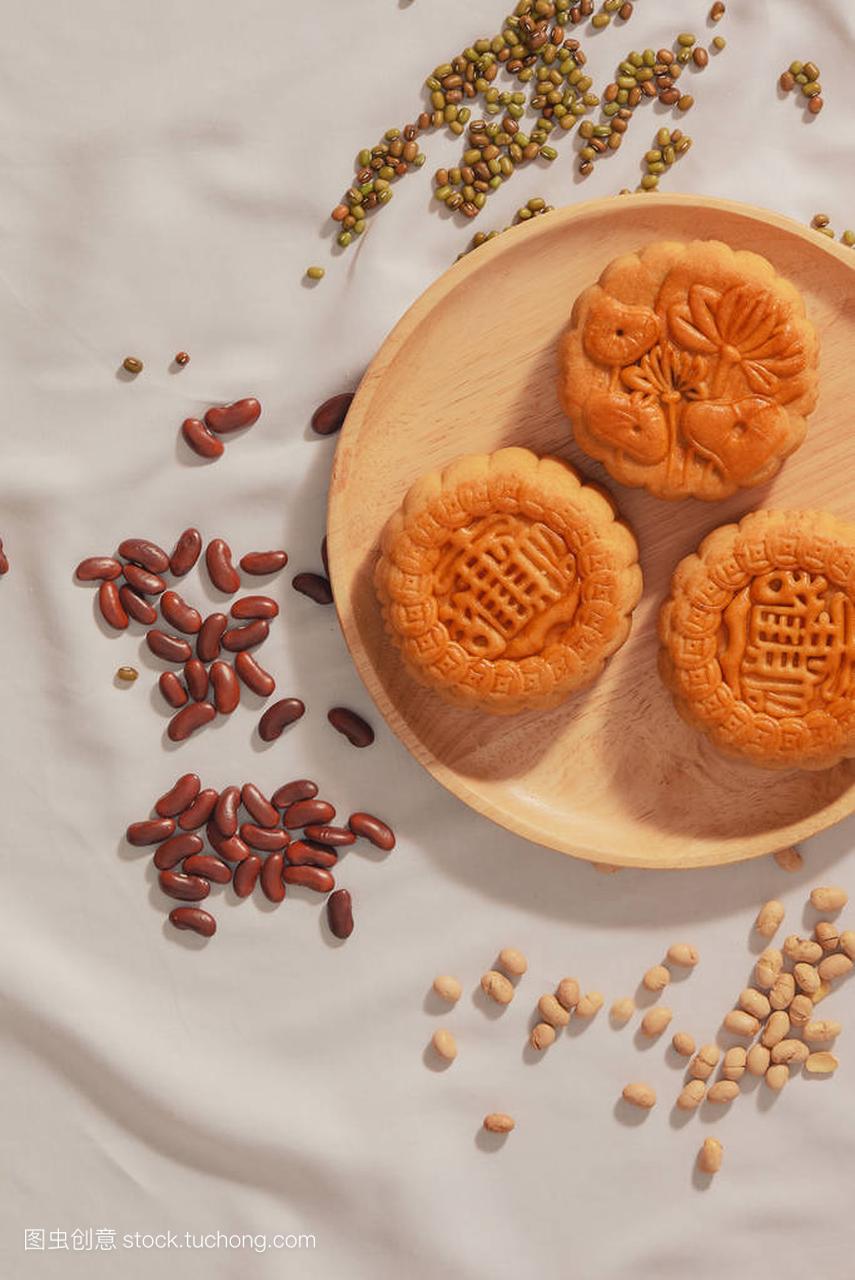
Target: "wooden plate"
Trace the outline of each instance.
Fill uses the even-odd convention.
[[[588,859],[644,867],[687,867],[723,863],[767,853],[815,833],[855,810],[855,760],[822,773],[768,771],[727,759],[680,720],[656,672],[656,615],[674,567],[712,529],[760,506],[819,507],[855,521],[855,285],[853,252],[781,216],[730,202],[684,196],[642,195],[605,199],[556,211],[504,234],[454,265],[413,305],[386,340],[363,379],[338,444],[329,503],[329,545],[337,610],[357,669],[389,725],[434,777],[477,811],[530,840]],[[381,528],[413,480],[464,453],[491,451],[513,443],[566,458],[610,491],[639,539],[646,588],[629,640],[596,683],[553,711],[500,718],[450,707],[412,681],[384,633],[371,579]],[[595,281],[610,259],[662,238],[714,238],[761,253],[800,288],[821,340],[821,395],[805,442],[772,483],[713,505],[690,500],[670,503],[616,484],[576,447],[556,398],[556,344],[578,292]]]

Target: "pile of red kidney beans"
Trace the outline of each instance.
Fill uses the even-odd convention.
[[[231,604],[230,616],[218,611],[204,616],[166,583],[166,572],[179,579],[191,570],[202,553],[203,541],[197,528],[188,528],[181,534],[171,555],[147,539],[129,538],[120,543],[117,556],[88,557],[77,566],[75,577],[83,582],[99,582],[98,596],[101,615],[115,630],[125,630],[132,619],[147,627],[146,642],[151,652],[170,666],[183,668],[181,676],[174,670],[163,671],[158,684],[165,701],[176,710],[167,730],[170,740],[181,741],[219,715],[230,715],[240,702],[242,684],[265,699],[273,693],[276,682],[251,653],[268,637],[270,621],[277,617],[280,608],[272,596],[256,594],[241,596]],[[213,585],[225,595],[232,596],[241,588],[241,575],[233,565],[231,549],[223,539],[214,538],[205,547],[205,564]],[[305,707],[298,698],[283,699],[265,711],[258,730],[269,742],[303,714]],[[249,576],[270,575],[282,569],[289,558],[284,550],[246,553],[240,561],[240,569]],[[158,605],[161,617],[171,630],[158,626]],[[232,663],[222,654],[234,654]]]
[[[172,909],[169,918],[173,925],[210,938],[216,931],[216,918],[199,904],[208,899],[213,885],[231,885],[238,899],[249,897],[258,886],[269,902],[282,903],[289,885],[300,885],[326,897],[329,927],[334,936],[346,939],[353,930],[352,900],[348,890],[336,889],[334,874],[341,852],[362,838],[387,853],[396,846],[394,831],[378,817],[361,811],[351,815],[346,826],[333,825],[336,807],[319,797],[317,784],[304,778],[283,784],[268,800],[254,784],[203,789],[198,774],[186,773],[154,803],[154,817],[130,824],[125,835],[132,846],[157,846],[153,858],[162,892],[185,904]]]

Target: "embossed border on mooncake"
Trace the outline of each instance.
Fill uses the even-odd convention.
[[[559,397],[579,445],[623,484],[644,487],[660,498],[722,499],[739,489],[767,482],[802,441],[817,397],[818,342],[799,291],[759,255],[711,241],[658,242],[611,262],[597,282],[578,297],[559,347]]]
[[[660,672],[684,718],[707,733],[720,749],[768,768],[825,769],[855,754],[855,527],[821,511],[759,511],[709,534],[696,552],[680,562],[672,578],[671,594],[660,610]]]
[[[599,490],[582,482],[573,468],[556,458],[540,458],[523,448],[506,448],[491,454],[465,456],[415,483],[384,529],[374,579],[387,630],[413,676],[452,702],[502,715],[556,705],[599,673],[605,660],[625,642],[642,588],[637,545],[628,528],[617,520],[609,499]]]

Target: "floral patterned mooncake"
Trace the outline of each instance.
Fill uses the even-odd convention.
[[[712,240],[688,243],[660,242],[610,263],[597,284],[585,290],[575,303],[569,328],[560,341],[559,396],[579,445],[623,484],[645,487],[658,497],[715,500],[769,480],[802,441],[817,397],[818,343],[799,292],[762,257]]]

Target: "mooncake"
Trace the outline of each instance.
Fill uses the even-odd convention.
[[[817,396],[818,342],[799,291],[760,256],[713,240],[687,243],[659,242],[609,263],[598,282],[579,295],[559,347],[559,399],[571,422],[576,443],[622,484],[644,487],[659,498],[674,499],[690,496],[711,501],[768,481],[803,440]]]
[[[568,463],[519,448],[505,448],[491,454],[465,456],[416,482],[384,529],[374,580],[387,631],[412,675],[448,701],[499,715],[554,706],[595,677],[627,637],[643,584],[635,539],[602,491],[585,483]]]
[[[855,753],[855,526],[822,511],[759,511],[746,516],[738,525],[721,526],[707,537],[696,552],[679,563],[671,582],[671,594],[660,611],[660,672],[672,692],[679,712],[722,750],[768,768],[824,769]]]

